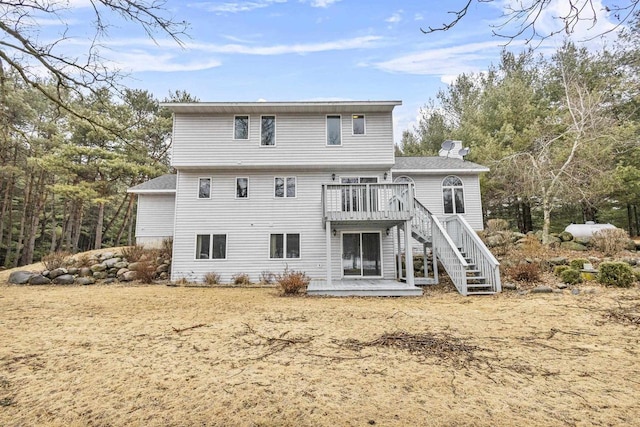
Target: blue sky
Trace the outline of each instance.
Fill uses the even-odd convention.
[[[103,46],[101,55],[128,75],[124,83],[130,87],[150,90],[161,99],[172,90],[184,90],[204,101],[254,101],[345,100],[403,100],[403,105],[395,110],[395,139],[399,142],[402,131],[415,125],[421,107],[458,74],[465,72],[481,72],[498,60],[504,40],[491,36],[491,25],[499,21],[504,7],[511,0],[497,0],[493,3],[474,4],[459,25],[449,31],[424,35],[419,28],[438,25],[449,19],[446,12],[462,5],[465,1],[403,0],[390,1],[336,0],[231,0],[226,1],[168,0],[165,6],[169,14],[190,24],[181,46],[160,36],[154,43],[140,29],[113,18],[106,22],[111,25],[107,36],[100,41]],[[92,15],[88,0],[69,0],[72,8],[64,14],[70,38],[66,46],[86,46],[87,17]],[[577,28],[575,40],[612,26],[604,11],[598,10],[599,22],[590,33],[585,24]],[[553,17],[562,12],[563,0],[553,0],[552,6],[539,22],[542,27],[553,24]],[[61,31],[60,23],[42,21],[49,31]],[[552,49],[560,43],[559,38],[545,42],[541,49]],[[510,49],[519,50],[524,46],[518,42],[510,44]]]

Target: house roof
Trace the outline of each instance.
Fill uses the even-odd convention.
[[[295,102],[206,102],[184,103],[161,103],[160,105],[167,108],[175,113],[196,114],[207,113],[230,114],[265,113],[309,113],[313,112],[332,113],[348,113],[389,112],[396,106],[401,105],[402,101],[297,101]]]
[[[130,188],[126,191],[129,193],[154,193],[158,194],[167,193],[175,193],[176,189],[176,174],[166,174],[150,180]]]
[[[437,156],[431,157],[395,157],[395,164],[392,168],[392,172],[432,174],[449,173],[473,173],[488,172],[489,168],[472,162],[459,159]]]

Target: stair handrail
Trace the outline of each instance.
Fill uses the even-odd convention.
[[[465,296],[467,295],[467,277],[466,272],[469,265],[458,249],[456,245],[451,238],[440,221],[435,216],[431,216],[432,228],[431,226],[432,236],[432,247],[447,273],[460,293]]]
[[[444,219],[445,223],[456,221],[460,227],[456,230],[458,235],[456,236],[459,244],[476,265],[492,288],[493,292],[501,292],[501,282],[499,268],[500,263],[489,250],[484,243],[463,216],[458,214]]]
[[[414,197],[413,200],[414,210],[414,214],[412,220],[412,227],[414,231],[419,234],[424,238],[428,240],[432,236],[431,227],[431,219],[434,218],[433,214],[423,205]]]

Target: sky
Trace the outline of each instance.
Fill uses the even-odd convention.
[[[506,40],[491,35],[492,26],[502,22],[501,16],[510,0],[497,0],[491,3],[473,3],[464,19],[450,31],[423,34],[420,29],[441,25],[452,17],[446,13],[464,5],[465,0],[245,0],[200,1],[196,0],[167,0],[164,15],[189,24],[181,44],[160,35],[153,41],[138,27],[106,14],[108,31],[100,40],[102,56],[109,66],[118,68],[128,75],[123,83],[129,87],[148,90],[159,98],[167,97],[170,91],[183,90],[203,101],[262,101],[385,100],[401,100],[404,104],[394,110],[394,139],[399,143],[402,131],[415,126],[421,107],[461,73],[479,73],[498,61]],[[60,19],[41,19],[38,23],[45,36],[54,38],[64,30],[67,38],[60,48],[80,51],[88,45],[93,16],[89,0],[66,0],[70,8],[60,13]],[[590,31],[590,23],[580,23],[572,38],[579,43],[604,29],[612,28],[611,21],[599,0],[594,0],[598,21]],[[540,28],[547,29],[562,12],[567,0],[552,0],[550,8],[540,18]],[[562,43],[560,36],[539,45],[540,52],[549,52]],[[515,51],[523,50],[524,44],[518,39],[506,48]],[[603,42],[597,39],[584,42],[594,47]]]

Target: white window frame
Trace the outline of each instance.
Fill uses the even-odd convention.
[[[273,261],[290,260],[302,260],[302,233],[298,232],[288,232],[290,233],[282,232],[272,232],[268,234],[268,246],[267,244],[268,252],[268,259]],[[271,236],[279,234],[283,236],[283,252],[284,256],[281,258],[275,258],[271,257]],[[287,255],[287,235],[297,234],[298,236],[299,256],[296,258],[289,258],[285,255]]]
[[[196,233],[194,241],[195,241],[194,261],[218,261],[227,260],[228,252],[228,233]],[[225,236],[225,249],[224,258],[213,258],[213,236]],[[198,245],[198,236],[209,236],[209,258],[198,258],[198,252],[199,248]]]
[[[233,139],[237,141],[246,141],[250,140],[250,129],[251,119],[249,114],[241,114],[237,115],[234,115],[233,134]],[[236,138],[236,119],[239,117],[246,117],[247,119],[247,138]]]
[[[339,147],[343,146],[342,141],[342,115],[338,114],[327,114],[325,117],[325,142],[327,147]],[[338,117],[340,125],[339,126],[340,140],[340,144],[329,144],[329,128],[328,130],[329,117]]]
[[[466,199],[464,182],[459,176],[455,175],[447,175],[441,182],[441,192],[442,200],[443,214],[448,215],[463,215],[467,213],[466,206]],[[453,212],[448,213],[445,211],[444,194],[445,189],[451,190],[452,201],[453,207]],[[462,207],[463,213],[457,213],[456,205],[455,192],[455,188],[461,188],[463,197],[462,203],[463,203]],[[449,177],[453,177],[458,179],[461,183],[461,186],[456,186],[444,185],[444,181]]]
[[[285,199],[289,198],[290,199],[297,198],[297,176],[274,176],[273,183],[273,195],[274,199]],[[281,197],[276,196],[276,179],[278,179],[279,178],[284,180],[284,195],[285,196]],[[293,180],[294,178],[295,186],[295,195],[293,196],[288,196],[287,193],[287,180],[292,178]]]
[[[199,200],[207,200],[212,198],[212,187],[213,181],[212,177],[198,177],[198,184],[197,188],[196,197]],[[209,181],[209,196],[207,197],[200,197],[200,181],[204,179],[208,179]]]
[[[242,177],[236,177],[235,180],[235,188],[234,186],[235,198],[238,200],[246,200],[250,198],[250,178],[245,176],[240,176]],[[246,179],[247,181],[247,186],[246,190],[247,196],[245,197],[239,197],[238,194],[238,180],[240,179]]]
[[[355,113],[351,115],[352,121],[352,136],[356,136],[356,137],[360,136],[364,136],[367,134],[366,129],[366,115],[362,113]],[[363,126],[364,132],[361,134],[357,134],[353,131],[355,130],[354,125],[354,116],[362,116],[363,120]]]
[[[273,114],[266,114],[260,116],[260,135],[259,146],[262,147],[276,147],[277,143],[277,115]],[[268,145],[262,144],[262,136],[263,130],[262,126],[263,118],[265,117],[273,117],[274,121],[273,140],[274,143],[272,145]]]

